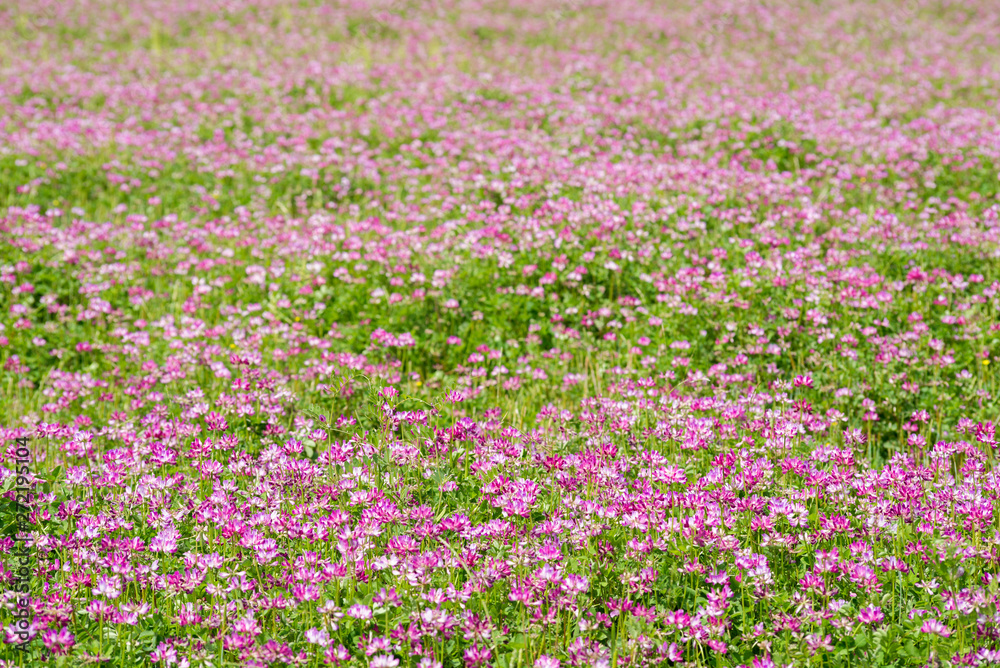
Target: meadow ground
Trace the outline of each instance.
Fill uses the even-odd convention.
[[[6,2],[0,12],[0,437],[4,666],[369,666],[373,668],[705,666],[976,666],[1000,662],[997,356],[1000,352],[1000,5],[990,0],[663,2],[632,0],[431,0],[329,3],[312,0]]]

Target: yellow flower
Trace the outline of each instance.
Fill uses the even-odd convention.
[[[990,360],[989,359],[985,359],[981,361],[983,365],[988,365],[990,364]]]

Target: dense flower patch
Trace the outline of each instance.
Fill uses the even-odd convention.
[[[996,356],[1000,349],[999,8],[985,1],[695,3],[689,7],[626,0],[545,2],[141,2],[122,5],[91,0],[0,8],[0,417],[6,665],[471,667],[983,665],[1000,662]],[[29,651],[15,650],[16,451],[20,439],[29,438],[33,567]]]

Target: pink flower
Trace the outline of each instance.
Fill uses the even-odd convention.
[[[166,665],[170,665],[176,663],[177,659],[177,653],[174,647],[162,641],[157,648],[150,654],[150,660],[154,663],[162,662]]]
[[[861,623],[868,624],[876,624],[884,620],[884,615],[880,607],[874,606],[869,606],[859,611],[858,619]]]
[[[328,646],[331,640],[328,632],[324,629],[318,629],[314,627],[306,631],[305,635],[306,641],[312,644],[316,644],[322,647]]]
[[[719,640],[707,640],[707,644],[712,650],[721,654],[727,654],[727,644]]]
[[[589,587],[589,582],[585,577],[575,574],[569,574],[564,579],[562,585],[561,585],[564,591],[571,595],[576,595],[587,591]]]
[[[335,647],[331,644],[326,649],[324,653],[324,659],[328,664],[337,665],[351,659],[351,655],[344,645],[342,644]]]
[[[667,659],[673,662],[679,662],[683,660],[683,651],[681,647],[675,642],[670,644],[666,651]]]
[[[93,596],[105,596],[106,598],[113,599],[121,595],[121,584],[118,576],[110,577],[106,575],[102,575],[98,577],[97,587],[92,590]]]
[[[54,655],[59,656],[68,654],[75,644],[75,639],[72,633],[70,633],[67,627],[63,627],[58,631],[52,629],[48,629],[43,632],[42,638],[45,645]]]
[[[833,651],[832,636],[829,634],[822,636],[818,634],[809,634],[806,638],[806,642],[810,649],[811,654],[814,655],[818,650]]]
[[[480,648],[478,643],[464,651],[464,657],[466,668],[477,668],[487,662],[492,658],[492,652],[487,648]]]
[[[934,618],[930,618],[925,620],[920,630],[923,633],[932,633],[945,638],[949,637],[952,633],[946,625]]]
[[[85,610],[94,620],[100,620],[109,618],[114,609],[113,607],[103,601],[95,600],[89,604]]]
[[[346,612],[347,616],[361,620],[368,620],[372,619],[372,610],[368,607],[362,604],[354,604]]]

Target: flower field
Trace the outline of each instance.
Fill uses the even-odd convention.
[[[0,572],[4,585],[0,666],[527,668],[657,666],[986,666],[1000,663],[1000,488],[996,427],[1000,419],[1000,5],[986,0],[793,0],[681,2],[634,0],[134,0],[29,1],[0,5]]]

